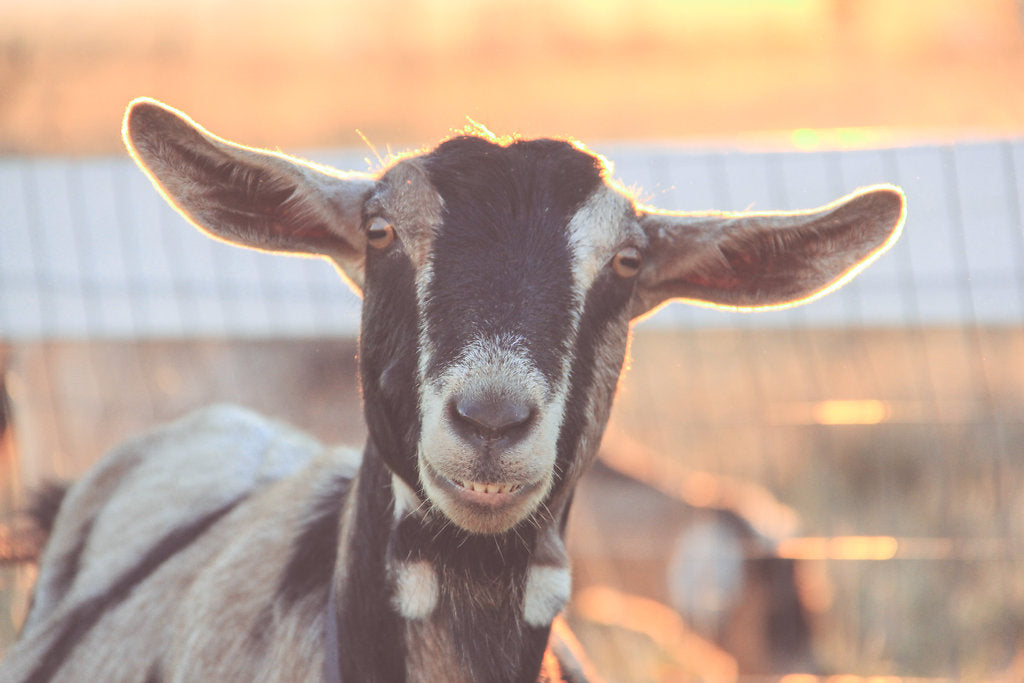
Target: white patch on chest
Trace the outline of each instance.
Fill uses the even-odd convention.
[[[421,560],[400,564],[395,574],[395,592],[393,600],[393,606],[403,618],[410,620],[420,620],[429,617],[436,608],[439,595],[439,587],[437,574],[433,567],[428,561]]]
[[[527,624],[536,627],[545,627],[550,625],[554,618],[563,608],[569,599],[571,590],[571,576],[568,568],[559,566],[535,566],[528,570],[523,609],[523,617]]]

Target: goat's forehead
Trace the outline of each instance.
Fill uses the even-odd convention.
[[[427,260],[432,246],[433,236],[443,219],[443,200],[431,183],[428,175],[419,159],[415,158],[400,162],[386,172],[378,183],[378,187],[367,207],[368,213],[387,216],[398,232],[409,256],[417,266],[422,266]]]
[[[586,261],[622,240],[623,219],[632,214],[633,201],[605,181],[606,171],[602,160],[562,140],[519,141],[505,147],[479,138],[455,138],[427,154],[400,161],[384,174],[369,209],[391,218],[409,256],[418,268],[428,264],[438,236],[468,241],[478,250],[484,251],[500,245],[506,254],[519,250],[560,250],[568,257]]]

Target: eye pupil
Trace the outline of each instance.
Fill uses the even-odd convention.
[[[380,216],[371,221],[366,231],[367,239],[370,246],[379,249],[386,247],[394,240],[395,235],[393,225]]]
[[[624,256],[619,259],[619,263],[622,268],[627,269],[635,269],[639,267],[640,263],[639,258]]]
[[[612,261],[612,265],[613,269],[617,275],[623,278],[632,278],[637,274],[642,264],[642,258],[638,250],[634,248],[628,248],[620,251],[615,255]]]

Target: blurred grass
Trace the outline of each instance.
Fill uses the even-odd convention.
[[[812,560],[803,568],[827,580],[817,583],[816,646],[827,671],[865,675],[927,676],[988,679],[996,676],[1024,646],[1024,362],[1024,332],[1019,329],[933,329],[637,332],[632,351],[633,367],[623,384],[609,430],[609,441],[627,433],[653,451],[694,469],[758,482],[800,513],[800,536],[821,537],[852,535],[896,537],[901,545],[894,560]],[[873,399],[890,406],[889,418],[876,424],[830,425],[816,423],[811,411],[791,409],[833,399]]]
[[[801,584],[813,616],[815,651],[826,673],[988,679],[1004,673],[1024,647],[1024,388],[1024,330],[1017,328],[948,329],[738,330],[667,331],[641,328],[635,332],[631,366],[621,386],[605,443],[654,485],[667,481],[665,473],[678,468],[761,485],[799,514],[798,537],[883,536],[897,539],[896,557],[888,560],[804,559]],[[363,438],[351,340],[56,343],[21,344],[10,351],[8,381],[14,409],[18,456],[3,459],[4,510],[20,503],[23,490],[49,475],[74,476],[123,436],[212,401],[235,400],[292,422],[325,440],[357,443]],[[610,680],[679,680],[706,663],[683,660],[625,620],[621,624],[585,623],[579,632],[585,648],[596,650]],[[804,406],[837,399],[872,399],[892,407],[885,420],[872,424],[820,425]],[[2,643],[9,643],[29,580],[4,574]],[[616,565],[630,568],[611,587],[627,595],[654,581],[641,558],[619,558]],[[661,527],[622,530],[665,545]]]

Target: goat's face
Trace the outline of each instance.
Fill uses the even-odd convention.
[[[560,482],[573,480],[590,453],[579,450],[582,442],[597,441],[625,350],[632,290],[645,237],[631,200],[605,183],[598,159],[560,140],[519,142],[503,147],[481,138],[451,139],[426,156],[403,161],[383,175],[366,204],[365,221],[371,234],[364,288],[367,310],[376,312],[375,297],[393,298],[395,282],[406,282],[416,313],[415,375],[399,384],[417,391],[420,428],[416,445],[416,482],[431,503],[462,528],[477,532],[503,531],[531,515]],[[381,349],[392,355],[380,326],[394,324],[389,315],[364,317],[364,387],[383,377],[382,397],[387,400],[387,384],[413,370],[401,356],[375,360]]]
[[[570,143],[549,140],[523,141],[503,146],[484,138],[456,137],[427,154],[399,161],[379,177],[336,172],[277,154],[241,147],[212,136],[181,114],[147,99],[130,107],[124,133],[133,155],[163,192],[187,218],[220,238],[255,248],[319,254],[332,259],[364,298],[360,352],[363,390],[371,442],[393,472],[396,504],[404,512],[425,502],[467,532],[502,533],[538,514],[557,515],[600,440],[626,347],[630,320],[675,297],[710,306],[750,310],[804,302],[838,286],[896,240],[903,218],[902,193],[888,185],[863,190],[818,210],[802,212],[669,214],[638,206],[607,179],[601,160]]]

